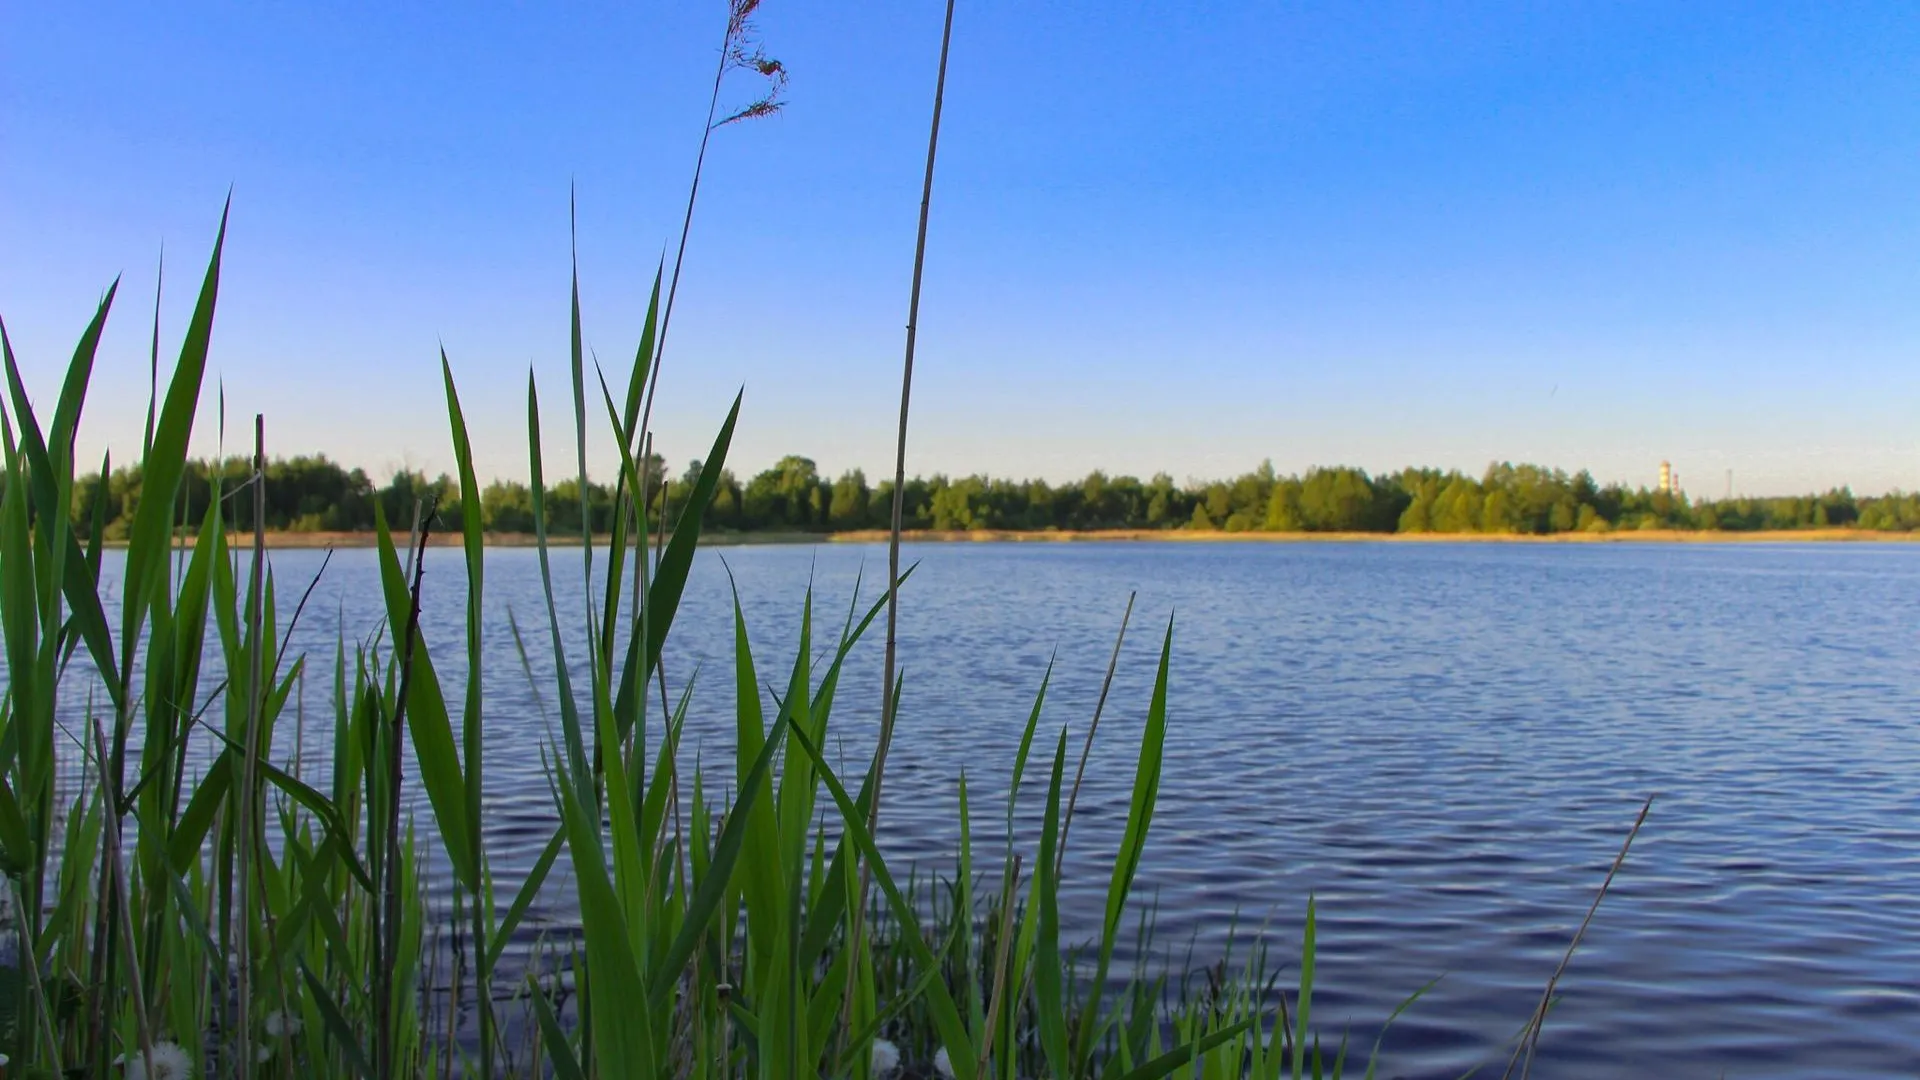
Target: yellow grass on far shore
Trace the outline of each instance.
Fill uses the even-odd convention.
[[[1519,544],[1658,543],[1695,543],[1718,544],[1835,542],[1903,543],[1920,541],[1920,532],[1907,533],[1830,528],[1741,532],[1677,530],[1638,530],[1560,533],[1544,535],[1338,532],[1318,533],[1237,532],[1188,530],[1055,530],[1033,531],[989,530],[955,531],[910,530],[902,534],[905,543],[1057,543],[1061,542],[1274,543],[1515,543]],[[889,536],[885,530],[859,530],[828,534],[788,532],[736,533],[721,531],[704,534],[701,543],[712,546],[839,543],[885,543]],[[368,548],[375,544],[372,532],[311,532],[271,531],[265,534],[266,547],[277,549]],[[498,548],[532,548],[536,537],[526,533],[488,533],[485,544]],[[459,546],[462,537],[456,531],[431,534],[430,547]],[[236,549],[252,546],[251,534],[235,532],[228,541]],[[579,536],[549,536],[550,546],[577,546]]]
[[[276,550],[373,548],[377,538],[373,531],[287,531],[269,530],[264,534],[265,546]],[[758,533],[734,533],[721,532],[703,534],[701,543],[731,546],[770,544],[820,543],[834,538],[825,534],[776,532]],[[534,533],[485,533],[485,545],[492,548],[533,548],[537,542]],[[459,547],[464,541],[459,531],[440,531],[429,534],[428,547]],[[579,546],[579,535],[550,535],[548,546],[559,548]],[[235,549],[252,547],[253,538],[250,532],[229,533],[228,544]],[[404,546],[407,542],[406,533],[395,533],[395,546]],[[607,544],[608,536],[594,536],[595,545]],[[124,546],[124,542],[109,541],[108,546]]]
[[[1145,530],[1033,531],[975,530],[962,532],[910,531],[903,533],[904,542],[1089,542],[1112,541],[1298,543],[1359,542],[1406,543],[1790,543],[1813,542],[1920,542],[1920,534],[1829,528],[1824,529],[1751,531],[1663,530],[1635,530],[1534,534],[1325,532],[1229,532],[1218,530]],[[886,530],[863,530],[833,534],[827,538],[834,542],[855,543],[887,542]]]

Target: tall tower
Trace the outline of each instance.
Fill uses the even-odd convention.
[[[1660,464],[1658,491],[1662,493],[1671,493],[1674,489],[1674,477],[1670,463],[1663,460]]]

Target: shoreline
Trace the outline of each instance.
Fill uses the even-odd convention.
[[[1291,533],[1178,530],[1135,530],[1037,531],[991,530],[954,531],[908,530],[901,535],[906,543],[1238,543],[1541,544],[1680,543],[1703,544],[1865,543],[1902,544],[1920,542],[1920,533],[1829,528],[1825,529],[1752,531],[1638,530],[1599,533],[1507,534],[1461,533],[1384,533],[1362,532]],[[709,533],[702,536],[700,545],[715,547],[809,544],[871,544],[888,542],[887,530],[856,530],[833,533]],[[315,532],[269,531],[264,535],[267,548],[277,550],[374,548],[374,532]],[[537,543],[533,533],[487,533],[484,545],[490,548],[532,548]],[[430,547],[459,547],[463,541],[459,533],[443,532],[429,536]],[[577,536],[548,537],[550,548],[577,548],[582,540]],[[228,536],[231,548],[251,546],[252,534],[238,531]],[[108,541],[106,547],[125,548],[125,541]],[[606,543],[605,535],[594,537],[597,546]]]
[[[906,531],[902,541],[922,543],[1016,542],[1309,543],[1391,543],[1590,544],[1623,543],[1706,543],[1711,544],[1824,542],[1855,543],[1906,543],[1920,541],[1920,533],[1829,528],[1825,529],[1740,531],[1698,530],[1634,530],[1597,533],[1571,532],[1544,534],[1326,532],[1229,532],[1218,530],[1121,530],[1043,531],[982,530],[964,532]],[[824,540],[845,543],[885,543],[889,537],[886,530],[865,530],[825,535]]]

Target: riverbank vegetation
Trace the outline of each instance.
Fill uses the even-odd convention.
[[[0,532],[0,621],[8,669],[0,707],[0,860],[10,892],[0,1027],[7,1076],[164,1077],[989,1077],[1340,1076],[1348,1041],[1313,1023],[1314,912],[1285,991],[1262,943],[1187,973],[1150,967],[1151,914],[1131,903],[1159,792],[1174,638],[1167,624],[1134,760],[1133,791],[1095,927],[1075,935],[1061,917],[1064,857],[1098,716],[1076,733],[1046,711],[1047,679],[1037,685],[1003,808],[977,808],[1005,825],[975,845],[966,776],[958,779],[960,838],[943,882],[917,878],[882,855],[887,732],[862,770],[832,763],[845,658],[899,591],[853,600],[840,616],[816,611],[810,595],[792,653],[770,667],[735,606],[737,722],[730,770],[683,769],[678,746],[694,684],[672,684],[662,661],[704,518],[681,512],[657,547],[645,501],[643,403],[662,319],[650,318],[621,397],[573,350],[574,416],[603,415],[620,449],[607,549],[549,559],[550,502],[532,502],[545,602],[515,634],[549,677],[552,838],[531,869],[495,866],[487,846],[486,729],[540,718],[497,713],[484,698],[482,506],[452,364],[443,359],[448,431],[458,470],[457,553],[430,553],[431,504],[421,498],[395,522],[373,507],[385,619],[319,657],[286,648],[309,584],[279,579],[262,549],[232,546],[235,523],[264,520],[277,486],[262,462],[212,485],[191,515],[179,511],[220,282],[225,222],[143,456],[149,496],[134,505],[115,597],[108,594],[103,509],[74,527],[74,440],[114,289],[84,335],[52,410],[33,404],[8,344]],[[419,621],[423,587],[463,575],[467,613],[461,633],[439,638]],[[718,486],[742,403],[736,397],[692,486],[689,506],[706,507]],[[578,923],[544,928],[530,953],[515,947],[534,903],[576,911]],[[528,379],[530,488],[544,493],[538,384]],[[328,687],[323,718],[303,725],[305,754],[289,729],[308,683]],[[589,602],[579,611],[555,602],[552,579],[581,572]],[[451,910],[428,910],[424,883],[436,873],[451,883]],[[566,626],[585,627],[585,652],[567,646]]]
[[[1920,492],[1858,497],[1846,488],[1799,496],[1699,500],[1656,490],[1597,483],[1588,473],[1500,463],[1479,474],[1412,468],[1378,475],[1343,467],[1313,469],[1303,475],[1277,475],[1268,465],[1226,481],[1177,483],[1164,473],[1147,480],[1097,472],[1076,483],[937,475],[911,478],[905,485],[904,526],[915,531],[1174,531],[1535,535],[1652,530],[1744,533],[1846,529],[1867,532],[1908,532],[1920,527]],[[860,469],[829,478],[809,458],[789,456],[743,480],[723,469],[703,519],[707,530],[745,534],[836,534],[886,528],[890,516],[892,482],[871,483]],[[383,483],[317,453],[268,461],[267,528],[280,533],[372,533],[376,506],[391,520],[403,518],[418,499],[439,507],[444,522],[462,515],[460,487],[452,476],[399,470]],[[124,540],[145,483],[137,464],[78,478],[71,514],[77,524],[103,513],[107,540]],[[596,482],[567,477],[543,492],[552,531],[578,532],[584,514],[597,536],[609,533],[615,509],[613,486]],[[532,535],[533,492],[524,481],[493,480],[479,490],[482,527],[486,533]],[[695,460],[676,475],[657,454],[645,461],[650,514],[672,516],[688,505],[702,465]],[[204,506],[222,477],[245,477],[252,466],[243,458],[189,461],[181,482],[182,507]]]
[[[1273,963],[1265,940],[1189,971],[1152,962],[1152,909],[1135,903],[1135,877],[1149,854],[1175,670],[1174,625],[1165,623],[1148,700],[1114,704],[1141,716],[1128,806],[1117,838],[1070,827],[1107,696],[1082,728],[1047,707],[1048,674],[1035,689],[1002,806],[970,806],[968,777],[957,777],[959,840],[936,880],[886,860],[886,765],[896,711],[916,708],[895,679],[893,612],[907,577],[897,566],[902,522],[949,513],[898,490],[887,587],[830,611],[801,596],[802,626],[787,655],[755,657],[740,604],[731,619],[737,699],[732,762],[686,768],[679,744],[696,682],[668,666],[670,635],[702,530],[760,498],[730,487],[725,466],[742,405],[735,397],[698,467],[662,484],[648,429],[679,270],[660,276],[625,380],[586,358],[575,278],[569,362],[574,477],[548,485],[538,380],[528,374],[525,506],[479,484],[452,360],[440,357],[454,476],[436,485],[343,486],[315,463],[269,465],[257,416],[254,458],[196,470],[186,451],[200,412],[228,227],[225,215],[175,362],[154,393],[139,466],[88,488],[73,451],[115,285],[84,332],[51,409],[32,400],[5,332],[0,509],[0,866],[8,889],[0,938],[0,1073],[7,1077],[191,1077],[920,1078],[1324,1077],[1346,1073],[1350,1041],[1314,1013],[1316,919],[1310,898],[1298,953]],[[280,579],[260,542],[268,528],[309,522],[371,530],[379,559],[382,617],[317,656],[288,648],[313,583]],[[481,691],[489,663],[484,543],[508,502],[538,549],[542,602],[511,617],[519,664],[547,715],[505,714]],[[531,866],[499,865],[488,846],[488,730],[545,723],[552,834]],[[844,732],[845,660],[885,611],[887,674],[871,756],[844,760]],[[1096,919],[1075,929],[1061,912],[1068,844],[1102,843]],[[784,75],[751,41],[752,0],[732,0],[720,69]],[[765,512],[833,511],[839,491],[793,466]],[[421,625],[422,592],[459,577],[466,607],[458,633]],[[588,418],[614,436],[609,488],[587,483]],[[1512,1048],[1524,1076],[1553,996],[1552,982]],[[552,540],[593,527],[609,542],[549,553]],[[556,602],[555,576],[580,573],[581,606]],[[1323,514],[1319,479],[1302,481],[1300,513]],[[1375,499],[1364,482],[1333,487],[1334,504]],[[1367,1074],[1391,1015],[1370,1025]],[[531,925],[535,908],[565,912],[559,924]],[[428,548],[435,531],[457,536],[457,551]],[[764,96],[733,119],[778,107]],[[116,574],[104,549],[123,541]],[[451,900],[427,906],[434,881]]]

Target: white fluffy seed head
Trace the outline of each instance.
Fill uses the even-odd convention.
[[[276,1010],[268,1014],[264,1021],[264,1030],[268,1036],[277,1038],[297,1036],[302,1028],[302,1021],[297,1016],[285,1011]]]
[[[899,1072],[901,1054],[896,1044],[886,1039],[876,1039],[872,1045],[871,1070],[873,1076],[886,1080]]]
[[[934,1067],[937,1074],[945,1080],[954,1080],[955,1076],[948,1051],[944,1046],[937,1051],[934,1061]]]
[[[187,1051],[174,1042],[160,1042],[153,1045],[151,1056],[151,1072],[148,1071],[148,1057],[138,1050],[124,1055],[118,1060],[124,1065],[126,1080],[190,1080],[193,1074],[192,1063]]]

